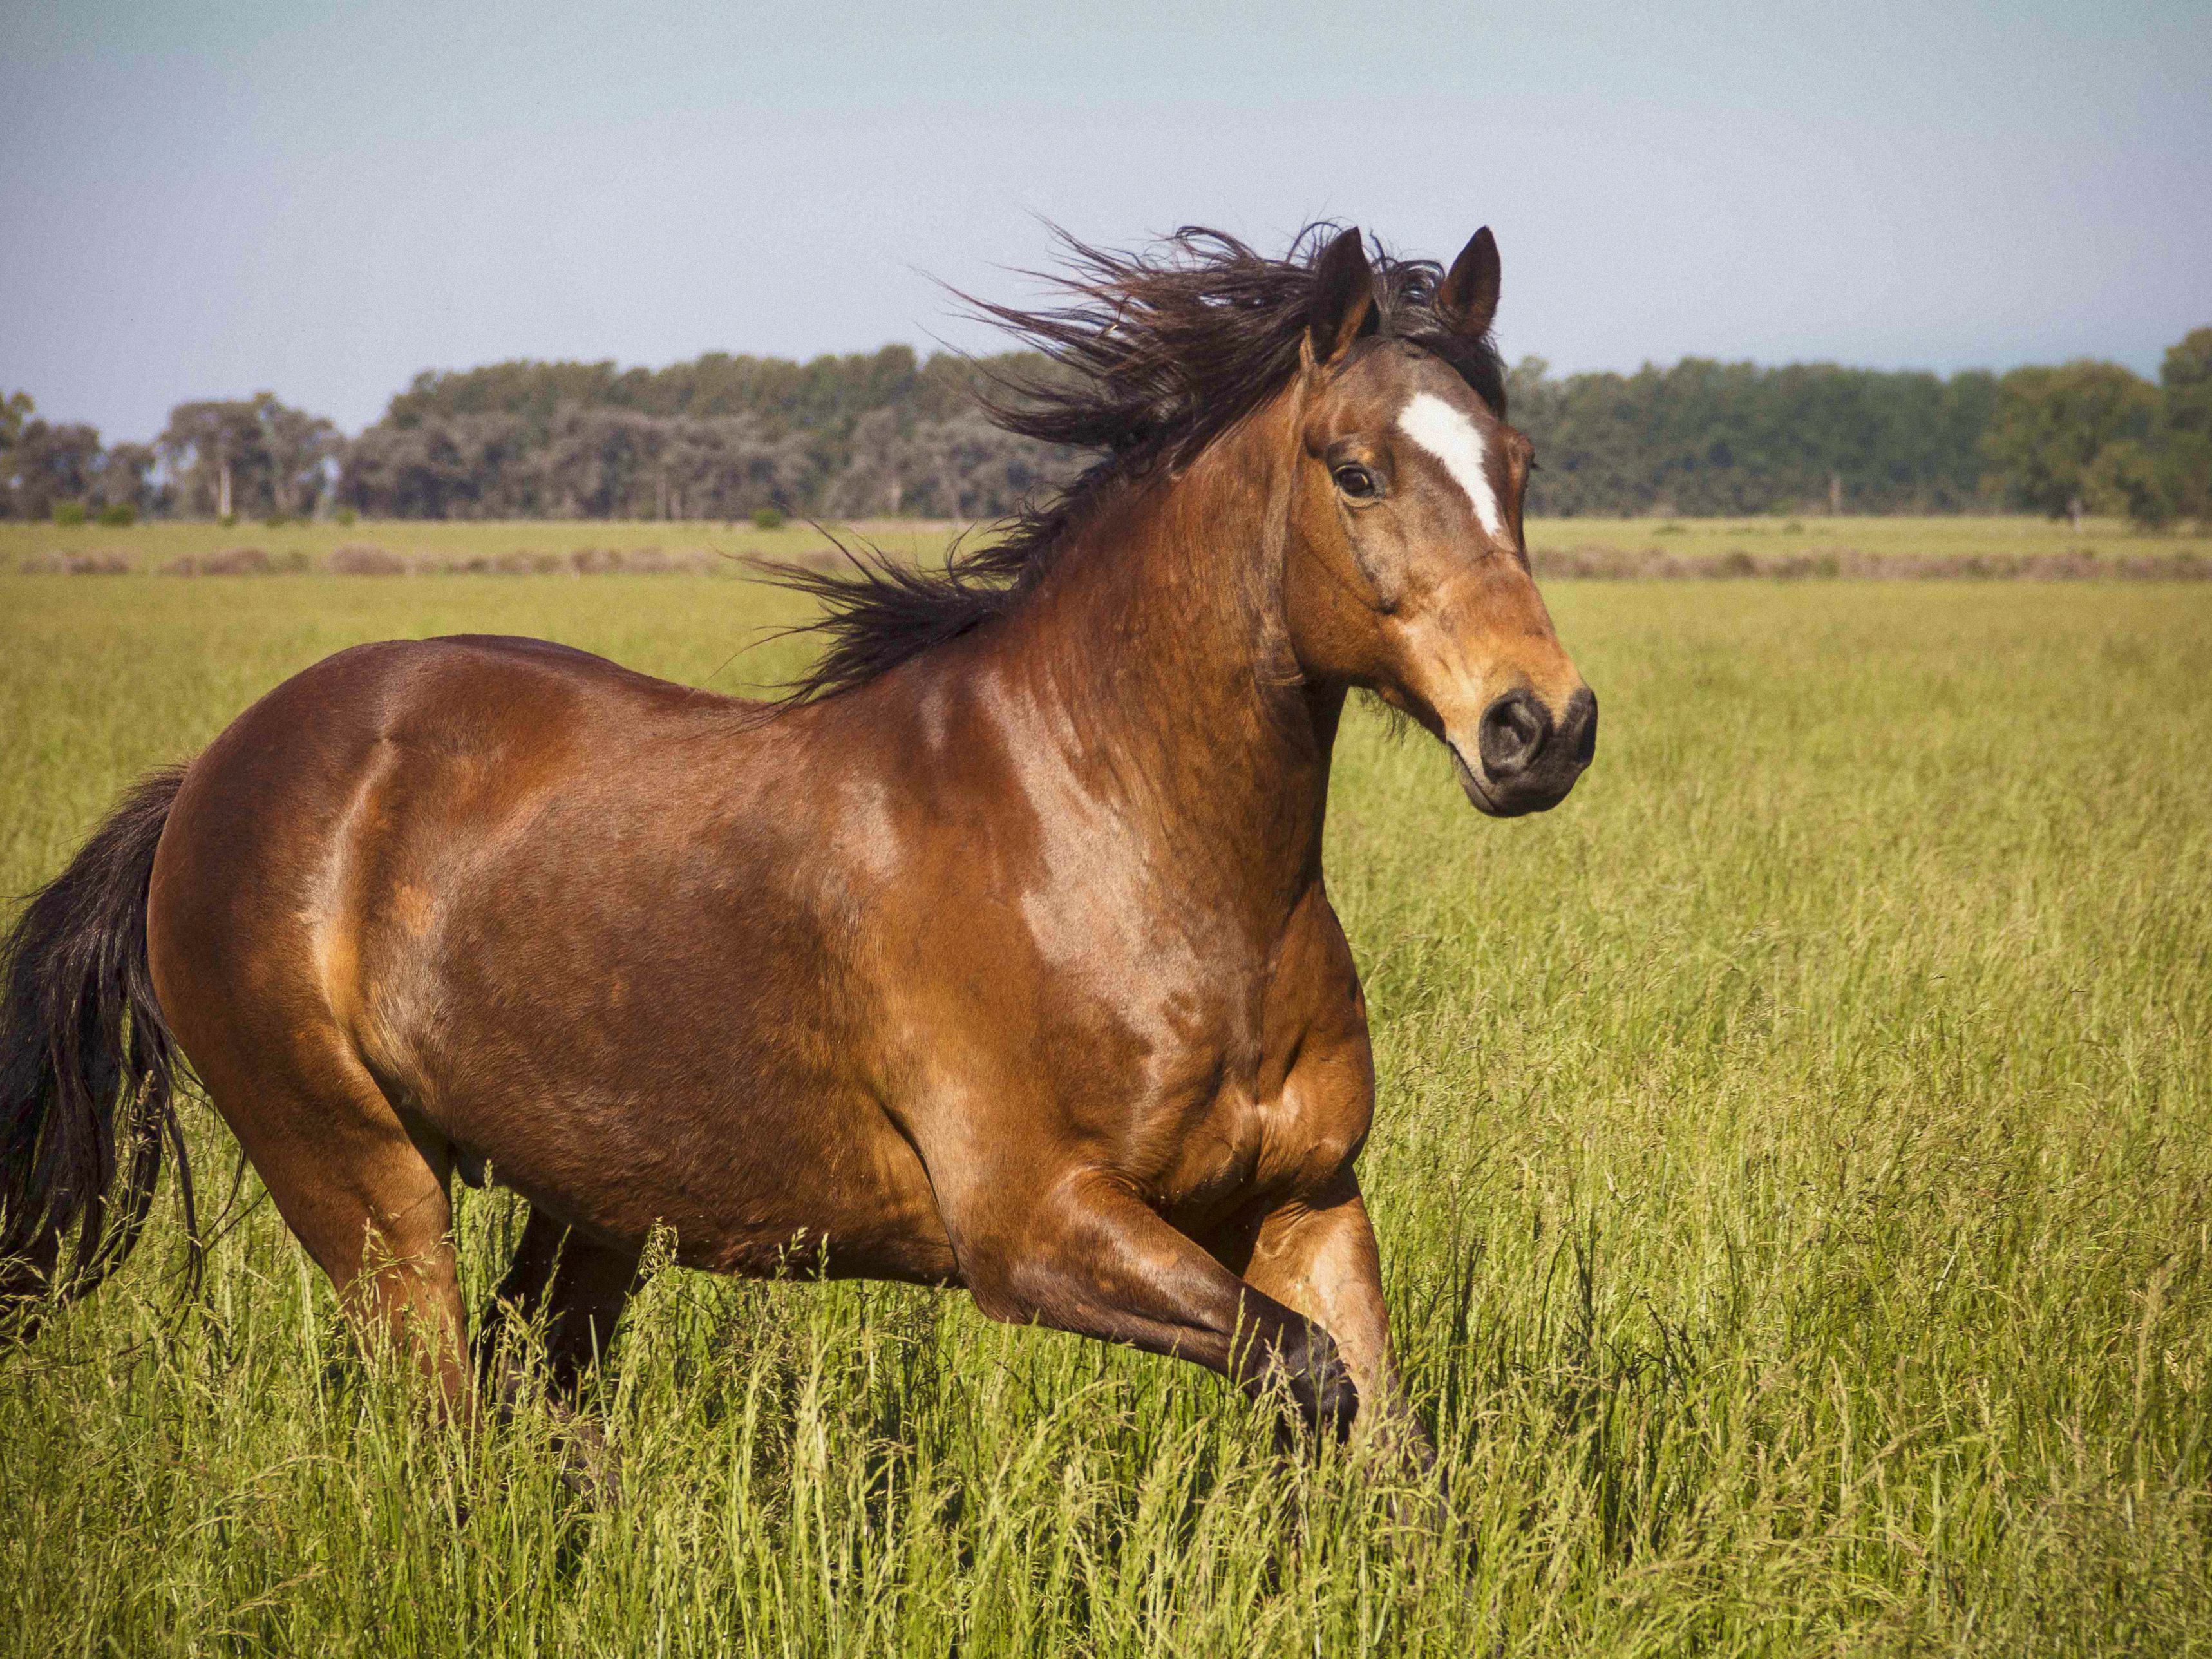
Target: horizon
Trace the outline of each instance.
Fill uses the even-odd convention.
[[[0,88],[18,116],[0,143],[0,207],[16,232],[0,248],[0,388],[28,392],[44,417],[144,440],[179,401],[269,392],[358,433],[416,375],[520,359],[661,368],[714,351],[805,361],[896,346],[992,352],[999,337],[953,311],[945,287],[1021,301],[1049,252],[1042,220],[1121,247],[1190,221],[1215,222],[1273,252],[1308,217],[1357,222],[1397,250],[1448,258],[1479,222],[1497,228],[1506,263],[1500,345],[1561,375],[1703,360],[1937,373],[2100,357],[2155,379],[2162,349],[2212,319],[2212,222],[2179,205],[2212,198],[2212,36],[2197,6],[2044,4],[2024,12],[1698,9],[1658,19],[1615,3],[1504,21],[1417,4],[1366,10],[1351,31],[1336,9],[954,5],[890,20],[647,9],[610,27],[583,9],[495,6],[458,18],[415,3],[305,10],[250,0],[210,33],[155,7],[111,3],[0,21]]]

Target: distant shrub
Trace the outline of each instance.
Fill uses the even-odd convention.
[[[560,556],[555,553],[526,550],[515,550],[499,555],[492,562],[490,568],[494,574],[550,574],[564,568]]]
[[[327,568],[332,574],[380,576],[407,574],[409,565],[404,557],[381,547],[367,544],[349,544],[337,548],[327,561]]]
[[[700,550],[672,555],[655,545],[623,551],[613,549],[582,548],[568,555],[565,568],[577,574],[706,574],[715,566],[713,556]],[[544,568],[542,562],[532,568]]]
[[[102,509],[98,516],[98,522],[104,527],[117,528],[129,526],[136,521],[137,515],[134,508],[125,503],[112,503]]]
[[[131,573],[131,562],[121,553],[106,551],[81,554],[53,552],[25,559],[17,567],[23,574],[120,575]]]
[[[763,507],[755,510],[751,516],[751,523],[757,530],[772,531],[781,528],[786,524],[786,515],[778,508],[772,507]]]
[[[52,520],[56,526],[71,527],[84,526],[88,520],[88,512],[84,503],[75,501],[56,501],[51,510]]]
[[[177,576],[265,574],[278,568],[264,550],[245,546],[204,556],[185,555],[162,565],[161,574]],[[299,555],[297,564],[284,568],[305,568],[305,555]]]
[[[349,507],[339,507],[333,516],[335,520],[339,526],[350,527],[356,523],[358,516],[355,509]]]

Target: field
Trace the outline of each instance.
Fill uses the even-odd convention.
[[[1435,748],[1359,715],[1345,738],[1330,826],[1332,889],[1369,983],[1382,1085],[1366,1173],[1410,1383],[1443,1448],[1441,1501],[1338,1452],[1285,1462],[1262,1416],[1191,1368],[981,1321],[963,1298],[886,1287],[747,1286],[665,1270],[647,1284],[601,1405],[626,1460],[620,1497],[595,1507],[562,1480],[550,1423],[533,1413],[474,1441],[428,1425],[391,1370],[358,1357],[328,1293],[247,1177],[232,1201],[230,1145],[204,1108],[191,1108],[204,1192],[226,1217],[201,1308],[177,1308],[173,1215],[120,1279],[0,1365],[0,1653],[1443,1655],[2207,1652],[2212,1643],[2212,586],[2203,583],[1778,582],[1555,582],[1552,608],[1605,709],[1597,766],[1559,811],[1505,824],[1473,816]],[[467,629],[548,634],[659,673],[732,690],[790,672],[801,644],[744,649],[793,602],[726,577],[129,580],[0,578],[0,886],[17,893],[53,873],[127,778],[192,751],[276,678],[354,640]],[[496,1273],[517,1218],[500,1196],[466,1195],[459,1224],[471,1297]],[[118,532],[9,529],[0,567],[53,543],[242,534],[167,526]],[[655,541],[662,526],[495,527],[543,546]],[[320,555],[376,529],[272,532]],[[485,546],[483,527],[443,526],[439,547]]]
[[[1563,574],[1646,574],[1645,565],[1673,564],[1717,574],[1752,574],[1772,567],[1791,574],[1852,574],[1868,569],[1915,574],[1950,566],[1976,575],[2056,563],[2095,568],[2177,567],[2196,576],[2212,574],[2212,526],[2145,532],[2117,520],[2088,520],[2078,533],[2069,523],[2017,516],[1810,516],[1678,520],[1578,518],[1530,520],[1527,538],[1540,567]],[[750,553],[787,556],[823,549],[823,533],[802,522],[765,532],[749,525],[691,521],[367,522],[348,526],[327,521],[278,525],[164,522],[118,529],[0,522],[0,574],[71,561],[143,573],[243,548],[259,550],[277,570],[320,568],[338,548],[368,544],[418,568],[447,568],[471,561],[567,561],[581,549],[690,562],[719,574],[735,574],[736,560]],[[953,526],[894,520],[858,526],[861,535],[893,552],[928,556],[942,548]]]

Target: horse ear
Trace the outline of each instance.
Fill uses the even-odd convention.
[[[1315,264],[1315,290],[1309,325],[1308,343],[1313,361],[1325,366],[1339,358],[1358,336],[1372,313],[1374,303],[1373,275],[1358,228],[1345,229],[1329,243]]]
[[[1455,332],[1472,337],[1482,335],[1491,325],[1500,295],[1501,263],[1496,240],[1488,227],[1480,228],[1455,260],[1437,296],[1437,310]]]

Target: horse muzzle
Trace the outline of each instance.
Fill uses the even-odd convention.
[[[1547,810],[1563,800],[1595,757],[1598,709],[1594,694],[1586,686],[1577,689],[1557,716],[1529,690],[1516,687],[1491,702],[1478,721],[1472,759],[1456,733],[1447,738],[1463,792],[1479,810],[1492,817],[1510,817]]]

